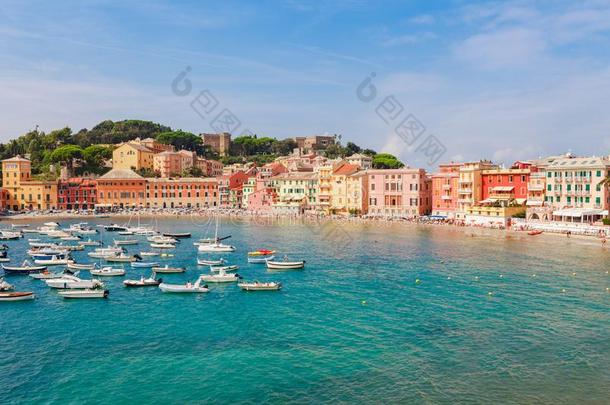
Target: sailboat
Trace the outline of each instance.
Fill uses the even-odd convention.
[[[208,253],[223,252],[235,252],[235,247],[231,245],[227,245],[220,242],[218,235],[219,225],[219,218],[220,217],[216,216],[216,220],[215,233],[214,243],[204,244],[200,244],[198,247],[198,252]]]

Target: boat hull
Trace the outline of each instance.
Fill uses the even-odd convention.
[[[2,267],[5,273],[10,274],[23,274],[38,273],[43,271],[47,269],[47,266],[38,266],[22,267],[18,267],[6,266],[2,265]]]
[[[35,298],[35,294],[32,292],[0,292],[0,302],[8,302],[21,301],[32,300]]]
[[[281,270],[300,269],[304,268],[305,264],[305,261],[297,262],[274,262],[268,261],[267,260],[266,265],[268,269]]]
[[[160,283],[159,288],[163,293],[206,293],[210,290],[206,287],[187,287],[184,285],[180,285]]]

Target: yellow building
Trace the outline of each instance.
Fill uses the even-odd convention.
[[[333,170],[331,177],[330,212],[338,214],[346,214],[349,212],[348,203],[348,199],[353,200],[352,195],[347,196],[349,194],[353,194],[354,190],[350,189],[348,193],[348,177],[349,177],[359,171],[359,166],[354,164],[344,163]],[[350,182],[350,186],[354,186],[354,182]]]
[[[154,152],[147,147],[137,143],[124,143],[116,148],[113,152],[113,169],[117,169],[138,170],[143,168],[153,170],[154,166],[154,159],[153,161]]]
[[[498,166],[489,161],[482,160],[479,161],[463,163],[460,167],[459,172],[457,209],[456,212],[456,218],[464,220],[467,213],[467,209],[475,205],[482,200],[483,191],[482,186],[482,179],[481,172],[484,170],[496,169]]]
[[[57,208],[57,181],[37,181],[31,179],[31,161],[18,155],[2,161],[3,179],[3,187],[8,191],[7,208],[11,209],[15,211],[22,210],[48,210]]]
[[[360,215],[368,213],[368,197],[367,193],[368,187],[368,177],[366,171],[360,171],[346,177],[346,208],[348,213]]]

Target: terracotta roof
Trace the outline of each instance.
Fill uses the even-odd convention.
[[[337,168],[333,173],[333,174],[338,175],[349,175],[354,173],[359,170],[359,165],[349,164],[346,163]]]
[[[135,149],[140,151],[145,152],[153,153],[153,151],[145,146],[135,143],[126,143],[124,144],[119,146],[119,148],[125,145],[128,145]]]
[[[112,169],[107,173],[100,177],[100,179],[145,179],[133,171],[128,169]]]

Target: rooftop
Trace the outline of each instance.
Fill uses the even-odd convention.
[[[99,178],[104,180],[109,179],[145,179],[133,171],[129,169],[113,169]]]

